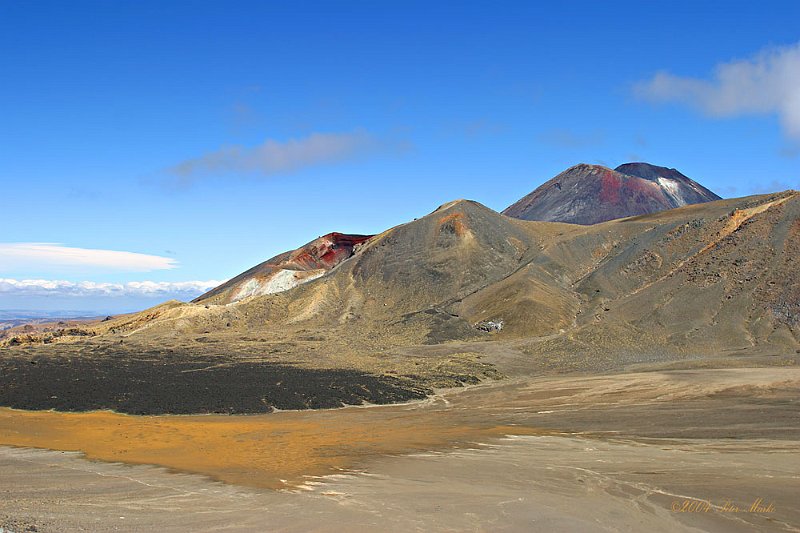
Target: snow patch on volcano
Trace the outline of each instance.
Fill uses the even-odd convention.
[[[688,205],[688,203],[682,194],[679,182],[674,180],[662,177],[658,177],[657,182],[668,196],[672,199],[675,204],[675,207],[679,207]]]

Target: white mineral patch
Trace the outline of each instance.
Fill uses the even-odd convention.
[[[235,296],[233,297],[232,301],[238,301],[248,297],[256,294],[259,289],[261,285],[257,279],[251,279],[241,285]]]
[[[657,180],[664,192],[673,199],[677,206],[686,206],[688,203],[683,197],[680,190],[680,185],[677,181],[662,177],[659,177]]]
[[[299,285],[321,277],[325,272],[324,270],[310,271],[299,271],[284,269],[276,272],[268,280],[262,281],[252,279],[242,284],[232,300],[234,302],[253,296],[257,296],[277,293],[285,291]]]

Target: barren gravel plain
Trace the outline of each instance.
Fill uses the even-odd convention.
[[[376,531],[798,531],[800,522],[796,496],[800,491],[800,370],[792,366],[666,369],[663,365],[618,374],[524,377],[441,391],[427,399],[404,404],[249,415],[130,416],[106,411],[83,413],[0,410],[0,525],[7,531],[271,531]]]

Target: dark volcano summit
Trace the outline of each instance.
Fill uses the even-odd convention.
[[[653,213],[687,205],[718,200],[719,196],[676,170],[644,163],[626,163],[613,170],[599,165],[579,164],[568,169],[542,185],[503,211],[504,215],[525,220],[553,221],[589,225],[614,219]]]

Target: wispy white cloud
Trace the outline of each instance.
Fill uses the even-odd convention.
[[[180,184],[188,184],[202,175],[240,173],[256,174],[266,176],[293,172],[303,168],[335,163],[369,154],[387,147],[386,145],[365,131],[357,131],[348,133],[314,133],[304,138],[279,141],[269,139],[257,146],[249,147],[235,145],[223,147],[218,150],[184,161],[168,170],[177,177]]]
[[[773,114],[778,116],[787,135],[792,139],[800,140],[800,43],[790,46],[766,49],[749,59],[723,63],[716,66],[712,79],[705,79],[678,76],[667,72],[659,72],[652,79],[636,84],[633,90],[638,97],[654,102],[675,102],[688,104],[713,117],[729,117],[751,114]]]
[[[176,259],[159,256],[123,251],[69,247],[53,243],[0,243],[0,271],[24,269],[62,267],[91,267],[118,271],[141,272],[170,269],[177,267]]]
[[[89,281],[75,282],[60,280],[31,279],[23,280],[0,278],[0,295],[29,297],[33,296],[82,297],[162,297],[193,298],[225,282],[218,280],[170,282],[138,281],[123,283],[102,283]]]

